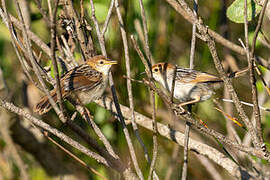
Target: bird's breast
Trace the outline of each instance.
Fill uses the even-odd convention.
[[[191,98],[190,96],[193,88],[194,88],[195,85],[193,84],[181,83],[177,83],[175,84],[174,93],[174,97],[180,101],[183,102],[189,101]],[[171,92],[171,87],[170,90]]]
[[[101,83],[92,89],[87,91],[83,91],[77,92],[76,93],[80,100],[83,104],[87,104],[101,97],[104,92],[106,88],[106,82],[103,82]]]

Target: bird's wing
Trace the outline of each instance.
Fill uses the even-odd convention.
[[[78,90],[82,91],[86,91],[90,90],[94,88],[102,82],[102,74],[99,72],[93,69],[92,69],[87,65],[82,65],[71,70],[65,74],[62,78],[62,87],[64,91],[78,91]]]
[[[198,73],[195,79],[190,82],[192,82],[196,83],[197,82],[202,83],[207,82],[205,83],[210,82],[222,82],[222,80],[220,78],[210,74],[206,73]]]
[[[217,82],[222,82],[222,80],[220,78],[213,75],[207,73],[201,72],[195,70],[182,68],[177,68],[177,74],[176,78],[182,82],[187,83],[200,83]]]

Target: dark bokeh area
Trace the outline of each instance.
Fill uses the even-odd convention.
[[[102,179],[95,174],[89,171],[40,134],[36,127],[23,118],[16,115],[7,113],[9,123],[7,127],[18,152],[25,165],[30,179],[58,179],[62,177],[66,179]],[[155,62],[167,62],[188,68],[190,60],[190,47],[192,32],[192,25],[179,14],[164,0],[143,0],[146,14],[150,48]],[[3,72],[3,76],[8,92],[7,100],[31,113],[33,107],[44,94],[27,78],[17,57],[11,42],[10,34],[2,20],[0,26],[0,67]],[[219,105],[232,117],[241,120],[233,104],[222,101],[223,98],[230,99],[222,84],[210,100],[193,105],[193,114],[195,119],[203,121],[207,126],[234,140],[230,127],[232,126],[242,141],[248,145],[252,143],[244,129],[238,126],[229,119],[224,117],[224,114],[215,109]],[[199,0],[198,13],[208,27],[234,43],[241,46],[239,38],[244,42],[244,24],[231,22],[226,16],[226,10],[233,1],[219,0]],[[120,105],[129,106],[126,78],[122,77],[126,74],[124,50],[118,20],[115,9],[114,10],[105,37],[106,48],[109,58],[118,61],[118,65],[111,68]],[[131,78],[141,80],[146,76],[141,73],[146,70],[131,42],[130,35],[134,35],[142,48],[143,30],[139,1],[123,1],[119,2],[124,22],[124,26],[127,32],[131,67]],[[95,103],[91,103],[87,105],[95,121],[124,163],[132,164],[126,140],[121,125],[115,116]],[[158,152],[156,164],[156,172],[160,179],[180,179],[183,162],[183,147],[162,136],[158,135]],[[28,0],[27,4],[30,29],[46,43],[50,46],[50,31],[40,13],[35,0]],[[244,69],[248,66],[247,58],[217,43],[217,53],[227,74]],[[1,133],[0,141],[0,179],[20,179],[21,175],[18,167],[9,154],[7,143]],[[152,109],[149,88],[138,82],[132,82],[132,86],[135,111],[151,118]],[[219,76],[206,43],[197,38],[195,54],[194,69],[210,73]],[[199,154],[194,150],[189,151],[188,179],[215,179],[208,170],[209,166],[203,163]],[[50,136],[56,141],[72,152],[87,164],[108,179],[122,179],[116,171],[98,163],[79,151],[66,144],[56,137]],[[159,96],[155,94],[157,121],[181,132],[185,130],[185,121],[176,120],[164,104]],[[53,110],[42,116],[35,116],[78,141],[88,148],[94,151],[94,149],[87,144],[67,126],[60,121]],[[238,96],[241,101],[252,103],[251,87],[248,74],[232,80]],[[265,171],[269,170],[268,162],[255,157],[237,156],[238,151],[229,150],[230,154],[235,158],[239,164],[247,169],[251,169],[263,165]],[[147,179],[150,167],[144,157],[143,149],[137,140],[130,123],[128,127],[140,167],[145,177]],[[192,127],[190,137],[217,149],[228,157],[219,143],[212,137],[204,134]],[[101,51],[93,22],[91,18],[91,9],[89,0],[84,0],[83,5],[86,18],[91,28],[91,33],[96,53],[101,55]],[[106,0],[94,0],[96,15],[101,27],[105,21],[110,2]],[[256,75],[259,104],[265,107],[269,107],[269,95],[264,87],[260,78]],[[270,136],[270,112],[261,111],[264,142],[269,142]],[[153,132],[139,126],[139,132],[152,158]],[[263,38],[260,34],[256,44],[255,54],[269,61],[269,48],[263,42]],[[73,122],[81,127],[103,146],[101,141],[86,121],[78,114]],[[214,168],[222,179],[230,179],[234,178],[225,169],[208,159],[208,163]],[[48,72],[52,66],[52,60],[44,53],[40,53],[40,63]],[[269,39],[270,20],[266,15],[261,29]],[[258,18],[249,22],[249,40],[251,44]],[[60,5],[57,12],[57,34],[64,33],[60,24],[60,13],[64,5]],[[9,13],[17,17],[13,1],[6,1]],[[76,110],[69,102],[64,102],[68,114],[70,118]],[[268,85],[270,74],[264,66],[259,66]],[[79,49],[76,45],[74,55],[78,63],[83,59]],[[251,118],[253,112],[250,106],[242,105],[249,118]],[[80,9],[80,0],[74,0],[74,7]],[[46,12],[48,8],[47,1],[42,1],[42,6]],[[40,49],[33,42],[33,50],[39,53]],[[108,87],[105,94],[111,97],[110,89]],[[38,82],[35,74],[31,72],[34,81]],[[193,7],[192,1],[188,1],[189,5]],[[58,50],[55,55],[60,55]],[[0,114],[4,114],[1,109]]]

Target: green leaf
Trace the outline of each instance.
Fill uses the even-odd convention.
[[[244,8],[245,0],[235,0],[229,7],[227,10],[227,17],[232,21],[236,23],[244,23]],[[248,21],[250,21],[254,19],[260,12],[262,8],[262,7],[258,5],[252,0],[247,0],[247,17]]]
[[[262,39],[262,34],[260,33],[259,32],[256,43],[255,44],[255,48],[257,48],[261,46],[262,45],[261,41],[257,40],[260,39]],[[253,42],[254,34],[256,33],[252,32],[250,32],[248,33],[249,45],[251,46]]]
[[[262,81],[260,80],[259,79],[256,83],[257,91],[259,92],[263,92],[264,91],[264,87]]]

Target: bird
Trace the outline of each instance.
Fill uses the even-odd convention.
[[[223,82],[220,78],[214,75],[207,73],[191,69],[178,67],[175,65],[168,63],[161,62],[156,64],[152,66],[153,79],[159,83],[167,90],[171,93],[173,83],[173,79],[175,76],[174,96],[175,100],[176,99],[181,103],[177,106],[183,110],[183,106],[192,104],[207,100],[213,95],[215,89],[219,87],[218,83],[219,84]]]
[[[60,83],[62,98],[65,99],[73,94],[77,95],[81,103],[86,104],[92,101],[101,97],[107,87],[109,74],[112,64],[117,64],[117,62],[109,59],[102,55],[98,55],[88,59],[85,63],[74,68],[70,70],[66,73],[60,78]],[[40,100],[34,107],[33,111],[41,115],[46,113],[52,108],[47,96],[43,96]],[[49,92],[51,96],[56,103],[58,102],[57,97],[57,89],[55,88]]]

